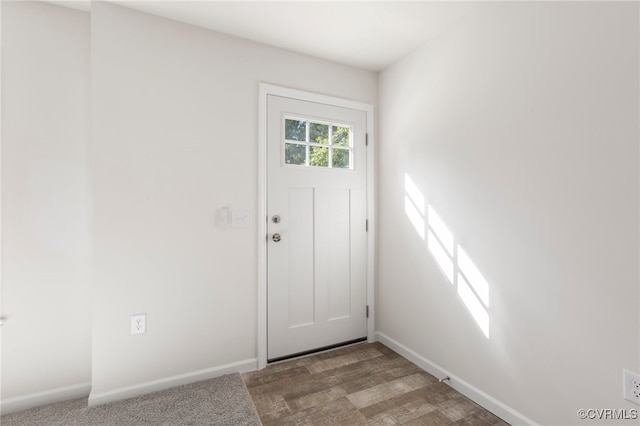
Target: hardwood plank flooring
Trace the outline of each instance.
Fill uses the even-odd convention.
[[[270,364],[264,370],[242,374],[262,422],[265,426],[276,425],[434,425],[509,426],[505,422],[380,343],[361,343],[308,356]]]

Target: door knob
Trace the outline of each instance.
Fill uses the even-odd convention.
[[[273,233],[272,240],[275,242],[279,242],[281,239],[281,235],[277,233],[275,233],[274,235]]]

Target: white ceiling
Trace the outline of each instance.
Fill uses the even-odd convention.
[[[353,66],[376,71],[386,67],[434,37],[441,31],[472,10],[473,3],[448,1],[237,1],[191,0],[187,1],[140,0],[110,0],[116,4],[251,40]],[[85,10],[90,8],[90,0],[75,0],[60,1],[52,0],[50,2]]]

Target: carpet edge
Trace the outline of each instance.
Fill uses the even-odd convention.
[[[257,358],[253,358],[209,368],[146,382],[130,386],[123,387],[104,392],[96,392],[92,390],[89,396],[88,401],[89,408],[121,400],[139,396],[168,389],[174,387],[193,383],[218,377],[229,374],[253,371],[257,369]]]

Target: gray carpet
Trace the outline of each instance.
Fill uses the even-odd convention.
[[[51,404],[1,416],[1,426],[37,426],[41,425],[72,426],[118,426],[163,425],[167,426],[194,425],[257,426],[261,423],[243,380],[238,373],[177,387],[134,398],[94,407],[88,408],[86,398]]]

